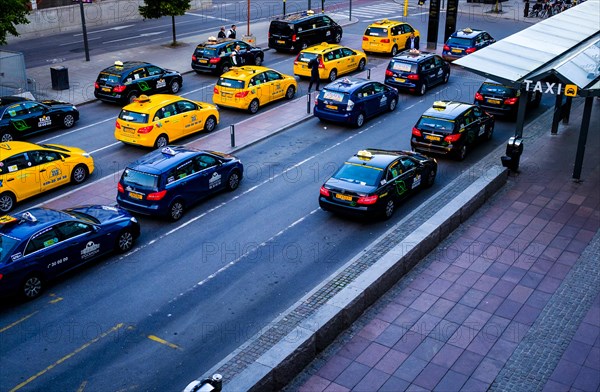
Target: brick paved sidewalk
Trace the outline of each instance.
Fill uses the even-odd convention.
[[[404,390],[475,391],[498,390],[597,391],[600,387],[600,164],[598,157],[600,137],[597,131],[591,132],[587,144],[583,184],[571,181],[582,104],[573,113],[570,125],[562,127],[557,137],[545,131],[536,143],[526,143],[520,175],[512,176],[503,190],[421,262],[314,361],[285,389],[289,391],[400,391]],[[600,129],[598,111],[600,105],[595,101],[590,129]]]

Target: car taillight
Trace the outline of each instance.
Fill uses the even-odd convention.
[[[412,130],[412,135],[414,136],[421,137],[422,135],[421,131],[415,127],[413,127]]]
[[[115,124],[116,129],[121,129],[121,128],[120,124],[117,120]]]
[[[513,98],[508,98],[504,100],[504,104],[511,105],[513,105],[517,103],[518,102],[518,98],[516,97],[511,97]]]
[[[378,198],[378,195],[373,195],[369,196],[364,196],[360,197],[357,201],[357,204],[367,205],[371,205],[377,202]]]
[[[219,94],[219,91],[217,87],[215,86],[213,90],[214,95],[215,94]]]
[[[145,134],[149,133],[153,129],[153,125],[148,125],[150,126],[143,127],[138,129],[137,132],[137,133],[141,134]]]
[[[381,41],[379,42],[384,43],[390,43],[390,39],[386,38],[385,39],[381,39]]]
[[[419,80],[419,75],[417,74],[410,74],[406,77],[410,80]]]
[[[448,45],[444,45],[443,48],[444,51],[450,51],[451,49]]]
[[[157,192],[149,193],[146,198],[148,200],[156,201],[160,200],[166,195],[167,191],[168,190],[164,190]]]
[[[123,92],[126,88],[126,86],[124,85],[113,86],[113,91],[118,93]]]
[[[472,48],[468,48],[464,51],[468,54],[470,54],[476,51],[476,48],[474,47],[470,47]]]
[[[293,34],[291,38],[292,42],[295,42],[297,38],[296,34]]]
[[[364,35],[362,40],[364,41],[368,41],[369,39],[369,38],[365,36]]]
[[[3,277],[3,274],[0,274],[0,281]]]
[[[194,55],[192,55],[192,61],[196,61],[197,59],[198,58]]]
[[[320,189],[320,195],[327,197],[331,196],[330,195],[330,191],[323,186]]]
[[[125,192],[124,189],[123,185],[120,183],[118,183],[118,187],[117,185],[118,191],[119,193],[123,193]]]
[[[209,63],[212,64],[216,64],[220,62],[221,58],[219,57],[212,57],[214,58],[210,58]]]
[[[247,90],[239,92],[238,91],[235,95],[235,98],[244,98],[248,95],[249,91]]]
[[[95,82],[94,85],[95,89],[98,89],[99,87],[99,86],[98,82]]]
[[[453,134],[445,137],[444,140],[445,141],[449,143],[453,143],[459,140],[461,136],[461,134]]]
[[[475,100],[481,101],[485,98],[478,92],[476,92],[475,96]]]
[[[319,61],[319,65],[318,68],[325,68],[322,57],[318,57]]]
[[[386,76],[390,76],[390,77],[394,75],[394,73],[392,71],[388,70],[386,70],[385,73]]]
[[[294,65],[298,65],[299,61],[300,54],[298,54],[294,61]]]

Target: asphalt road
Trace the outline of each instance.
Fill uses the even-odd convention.
[[[112,256],[75,272],[55,283],[41,299],[27,303],[3,303],[0,307],[0,390],[177,391],[206,371],[269,322],[419,204],[476,163],[479,158],[507,140],[515,130],[512,122],[497,121],[494,140],[479,146],[462,163],[441,158],[435,187],[406,200],[390,221],[373,223],[341,218],[319,210],[317,201],[319,186],[347,157],[366,147],[409,149],[410,129],[424,110],[438,99],[470,100],[482,79],[453,67],[449,84],[432,88],[424,98],[402,94],[398,109],[370,121],[360,130],[309,120],[237,153],[247,168],[245,178],[237,192],[217,195],[193,208],[181,222],[172,224],[141,216],[142,234],[133,253],[126,256]],[[112,137],[118,106],[96,103],[81,106],[81,122],[71,132],[57,131],[34,140],[80,146],[92,152],[99,169],[92,180],[117,169],[148,151],[118,143]],[[210,101],[213,77],[191,74],[185,78],[183,94],[193,99]],[[293,56],[268,52],[265,64],[291,74]],[[514,22],[501,23],[477,20],[477,25],[485,27],[499,38],[520,27]],[[346,28],[342,44],[360,48],[364,22]],[[222,110],[221,127],[249,116],[242,112]],[[20,210],[41,203],[71,188],[63,188],[20,205]],[[553,102],[545,101],[529,118],[549,108]],[[372,58],[372,63],[387,62],[385,58]]]

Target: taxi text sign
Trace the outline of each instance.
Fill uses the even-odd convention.
[[[568,97],[573,97],[577,96],[578,89],[577,85],[573,84],[565,84],[563,88],[562,83],[557,83],[545,82],[539,81],[535,82],[531,80],[524,80],[526,91],[538,92],[547,94],[560,95],[562,94]]]

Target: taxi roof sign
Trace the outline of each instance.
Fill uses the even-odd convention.
[[[132,101],[139,103],[145,103],[150,102],[150,97],[144,94],[142,95],[141,95],[137,98],[136,98]]]
[[[123,67],[123,65],[124,65],[122,61],[117,61],[119,60],[115,61],[114,65],[117,67]]]
[[[463,32],[468,34],[473,32],[474,31],[470,28],[469,27],[465,28],[462,30]]]
[[[174,156],[178,153],[173,149],[171,147],[167,146],[167,147],[162,148],[161,152],[166,155]]]
[[[363,159],[369,160],[372,159],[372,154],[370,151],[366,150],[360,150],[359,152],[358,150],[357,156],[358,158]]]
[[[21,215],[21,217],[22,219],[29,222],[36,222],[38,221],[36,217],[29,211],[25,212]]]
[[[445,110],[447,107],[447,103],[444,101],[436,101],[433,103],[433,107],[434,109],[438,109]]]
[[[0,225],[5,225],[14,222],[16,222],[18,219],[13,216],[9,215],[3,215],[5,216],[0,216]]]

